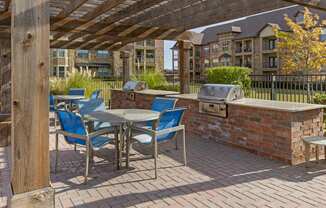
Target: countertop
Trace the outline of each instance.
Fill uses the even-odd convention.
[[[265,109],[281,111],[290,112],[298,112],[312,110],[317,109],[326,108],[326,106],[324,105],[311,104],[301,103],[289,102],[277,101],[265,100],[257,99],[245,98],[239,100],[228,102],[229,105],[236,105],[250,107],[261,108]]]
[[[290,112],[296,112],[312,110],[317,109],[326,108],[326,105],[309,104],[303,103],[287,102],[277,101],[265,100],[257,99],[245,98],[235,101],[227,102],[227,104],[234,105],[244,106],[248,107],[261,108],[265,109],[281,111]],[[198,100],[197,95],[198,94],[181,94],[177,95],[169,95],[166,97],[172,97],[182,99]]]
[[[160,90],[156,90],[146,89],[147,90],[137,91],[133,91],[136,93],[140,94],[155,95],[161,96],[168,95],[175,95],[180,94],[179,92],[171,91]],[[122,91],[122,89],[116,89],[114,90]]]

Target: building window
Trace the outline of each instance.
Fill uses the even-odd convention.
[[[268,60],[269,64],[269,68],[277,68],[277,57],[269,57]]]
[[[57,74],[57,67],[53,67],[52,72],[52,76],[55,76],[56,78]]]
[[[109,52],[104,50],[100,50],[96,52],[96,57],[101,58],[105,58],[109,57]]]
[[[66,50],[64,49],[53,49],[52,54],[53,57],[58,58],[62,58],[66,57]]]
[[[270,39],[268,43],[269,43],[268,49],[270,50],[274,50],[276,47],[276,40],[274,39]]]
[[[224,51],[228,51],[229,49],[230,41],[224,41],[222,44],[222,50]]]
[[[209,59],[205,59],[204,61],[205,67],[207,67],[211,64],[210,63]]]
[[[221,56],[220,59],[220,63],[224,66],[230,66],[231,60],[231,56],[227,54],[225,54]]]
[[[204,49],[204,54],[207,55],[209,54],[209,46],[205,46]]]
[[[217,58],[215,58],[212,60],[213,66],[217,66],[219,63],[219,59]]]
[[[58,67],[59,71],[59,77],[65,77],[65,67],[64,66],[60,66]]]
[[[64,49],[58,49],[57,54],[59,58],[63,58],[66,57],[66,50]]]
[[[89,51],[87,50],[77,50],[77,57],[80,58],[88,58],[89,54]]]
[[[213,45],[212,43],[212,50],[215,52],[217,52],[219,47],[218,43],[214,43]]]

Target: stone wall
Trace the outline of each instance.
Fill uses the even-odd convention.
[[[176,106],[181,107],[187,107],[183,122],[186,127],[187,135],[202,139],[211,139],[219,142],[246,149],[255,154],[266,157],[283,161],[290,164],[298,164],[304,161],[304,147],[302,139],[305,136],[322,135],[323,125],[323,110],[319,109],[300,112],[288,112],[235,105],[229,105],[228,110],[228,118],[222,118],[213,116],[199,112],[199,101],[195,99],[179,99]],[[149,109],[152,101],[156,95],[150,95],[135,93],[135,101],[129,100],[129,94],[115,89],[112,93],[112,108],[138,108]]]

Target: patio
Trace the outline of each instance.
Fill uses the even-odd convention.
[[[71,207],[75,206],[96,207],[127,207],[131,206],[142,207],[166,206],[195,207],[264,207],[296,207],[323,206],[323,193],[324,164],[308,170],[299,166],[292,167],[258,157],[247,152],[221,145],[208,139],[206,134],[202,134],[200,138],[187,136],[188,142],[189,167],[182,167],[180,152],[160,147],[159,180],[153,180],[153,164],[151,160],[132,162],[129,170],[116,171],[112,163],[101,163],[91,171],[89,183],[83,186],[84,155],[63,143],[60,144],[61,160],[60,164],[61,170],[57,175],[53,175],[54,137],[54,128],[48,128],[49,102],[49,48],[81,49],[90,50],[121,50],[123,82],[130,80],[129,54],[122,49],[128,43],[148,39],[171,40],[178,41],[179,52],[180,84],[180,93],[189,93],[189,67],[190,50],[188,41],[191,35],[187,30],[214,23],[238,18],[295,4],[326,10],[326,1],[279,0],[247,0],[241,1],[191,0],[111,0],[0,0],[0,81],[1,113],[10,114],[10,136],[0,137],[6,147],[0,147],[0,205],[5,206],[10,202],[12,207]],[[308,133],[317,135],[320,125],[321,109],[310,114],[319,113],[310,126],[305,124],[305,118],[297,117],[303,125],[307,126]],[[102,156],[113,158],[114,150],[105,149],[95,161],[101,161]],[[215,133],[214,137],[221,137],[219,133]],[[296,139],[302,139],[300,134]],[[53,203],[55,189],[55,203]]]
[[[204,138],[194,138],[188,137],[188,145],[189,159],[188,168],[182,165],[181,152],[171,148],[171,143],[167,143],[160,148],[159,179],[153,180],[153,164],[152,160],[138,161],[132,161],[130,169],[117,171],[112,163],[102,162],[105,157],[114,158],[112,148],[104,150],[96,157],[96,162],[101,162],[92,169],[88,185],[83,185],[83,176],[84,159],[83,152],[75,152],[72,146],[67,145],[62,138],[60,143],[61,151],[60,171],[55,175],[51,172],[51,182],[56,192],[56,207],[233,207],[325,207],[326,171],[326,164],[323,162],[308,169],[303,166],[288,166],[283,163],[262,158],[242,150],[217,143]],[[3,154],[10,149],[1,148],[0,154],[1,162],[1,177],[0,181],[1,193],[0,208],[6,205],[6,199],[4,195],[9,195],[8,188],[4,190],[4,185],[8,185],[9,171],[5,168],[8,154]],[[50,134],[51,165],[53,164],[54,156],[54,133]],[[54,132],[52,127],[49,132]],[[139,157],[138,153],[133,157]]]

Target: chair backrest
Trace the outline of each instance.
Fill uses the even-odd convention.
[[[86,96],[85,95],[85,89],[83,88],[70,88],[68,94],[69,95]]]
[[[79,113],[83,116],[92,112],[97,111],[104,111],[106,110],[104,100],[99,98],[100,99],[92,99],[88,101],[83,103],[79,110]]]
[[[163,112],[160,116],[158,126],[156,130],[162,130],[179,126],[181,124],[184,113],[186,109],[184,108],[175,108],[177,109],[168,110]],[[171,132],[173,133],[170,133],[158,136],[157,140],[159,141],[173,139],[173,138],[176,134],[176,132]]]
[[[87,132],[86,131],[84,123],[81,117],[78,115],[72,112],[64,111],[59,110],[58,112],[57,110],[57,116],[60,123],[61,129],[66,132],[76,134],[82,135],[86,135]],[[85,141],[81,139],[65,136],[65,139],[68,143],[73,144],[77,143],[78,144],[85,145]]]
[[[98,99],[100,95],[101,91],[102,90],[97,90],[93,92],[90,97],[91,101],[93,99]]]
[[[173,98],[167,98],[159,97],[155,97],[155,98],[152,103],[151,110],[161,112],[172,109],[174,109],[177,101],[177,99]]]
[[[54,96],[53,95],[49,95],[49,104],[50,110],[51,112],[55,111],[55,103]]]

